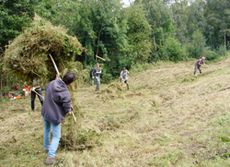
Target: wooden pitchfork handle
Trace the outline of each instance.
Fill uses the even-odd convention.
[[[51,54],[49,54],[49,56],[53,64],[57,74],[57,77],[60,77],[60,73],[54,60]]]
[[[30,90],[32,91],[40,97],[41,97],[44,102],[44,97],[35,90],[33,89]]]
[[[75,115],[73,111],[70,112],[70,113],[73,117],[75,123],[77,123],[77,121]]]

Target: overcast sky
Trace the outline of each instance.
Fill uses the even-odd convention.
[[[122,0],[124,4],[124,6],[129,6],[130,2],[133,2],[135,0]]]

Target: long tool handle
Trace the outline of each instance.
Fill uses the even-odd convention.
[[[42,98],[43,102],[44,101],[44,97],[36,91],[32,89],[30,90],[32,91]]]
[[[56,71],[58,77],[60,77],[60,73],[54,60],[51,54],[49,54],[49,58],[50,57]]]
[[[107,61],[105,59],[97,55],[96,54],[96,58],[98,58],[104,61]]]
[[[77,123],[77,122],[74,112],[73,111],[69,113],[73,114],[72,115],[75,123]]]

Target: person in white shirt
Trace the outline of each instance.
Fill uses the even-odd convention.
[[[128,77],[129,71],[124,67],[122,71],[120,73],[120,81],[123,83],[121,84],[126,84],[127,90],[129,90]]]
[[[92,73],[94,73],[92,75],[95,80],[96,86],[96,91],[99,91],[100,89],[100,76],[102,72],[101,73],[101,69],[99,63],[97,63],[95,67],[96,68],[94,68]]]
[[[39,99],[39,100],[41,104],[42,107],[43,104],[42,91],[41,87],[39,83],[40,81],[37,79],[33,79],[31,93],[31,108],[33,112],[35,109],[35,99],[37,95]]]

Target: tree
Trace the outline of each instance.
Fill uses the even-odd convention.
[[[133,61],[131,62],[137,63],[146,62],[148,61],[151,52],[152,46],[150,35],[151,37],[151,27],[148,22],[143,9],[141,5],[133,5],[132,7],[128,8],[127,7],[126,13],[128,28],[127,35],[129,40],[130,50],[129,57],[127,57]]]
[[[173,14],[173,18],[175,26],[176,34],[176,38],[182,43],[187,43],[189,40],[189,38],[188,38],[190,35],[188,31],[187,23],[189,22],[188,14],[189,8],[188,4],[188,0],[176,0],[174,4],[171,5],[171,7]]]
[[[206,26],[205,37],[206,35],[208,45],[212,46],[213,48],[217,48],[221,45],[225,45],[226,48],[228,44],[229,46],[230,38],[230,1],[228,0],[221,0],[217,1],[213,0],[207,0],[206,3],[205,16],[207,20],[207,28]]]
[[[205,31],[206,24],[206,20],[204,16],[205,6],[205,2],[202,0],[196,0],[189,6],[188,11],[188,20],[186,24],[187,28],[187,33],[188,31],[187,37],[190,39],[192,39],[192,35],[195,31],[199,31],[203,34]]]
[[[35,10],[38,14],[44,18],[45,18],[50,21],[54,24],[57,25],[61,25],[67,27],[70,34],[74,35],[75,27],[76,22],[79,22],[80,16],[85,14],[79,14],[79,6],[80,1],[78,0],[39,0],[41,1],[37,1],[36,5]]]
[[[126,34],[127,30],[127,23],[125,19],[122,14],[122,6],[119,0],[83,0],[85,1],[77,0],[69,0],[66,2],[63,0],[59,0],[58,3],[54,0],[49,1],[47,0],[42,0],[42,5],[37,4],[37,8],[38,13],[47,18],[52,20],[52,23],[64,25],[68,28],[70,33],[78,37],[83,46],[85,46],[87,51],[83,56],[82,60],[85,65],[94,64],[96,60],[96,55],[103,57],[110,61],[105,63],[105,68],[114,75],[119,74],[120,63],[119,58],[126,54],[127,47],[128,43]],[[68,13],[63,20],[63,15],[67,12]]]
[[[0,1],[0,48],[0,74],[1,72],[0,79],[0,95],[1,97],[3,92],[2,90],[5,85],[11,78],[4,73],[2,69],[3,65],[3,54],[5,50],[5,46],[9,44],[12,40],[22,32],[24,28],[29,26],[32,21],[33,15],[34,17],[33,1],[23,0],[20,1],[16,0],[3,0],[5,1]],[[15,80],[15,78],[12,79]]]
[[[186,54],[184,48],[182,47],[180,42],[176,39],[172,37],[167,37],[167,39],[165,41],[164,45],[160,47],[159,54],[161,58],[161,59],[166,60],[174,61],[175,62],[183,60],[187,59],[186,58]]]
[[[7,1],[9,0],[5,1],[0,1],[0,35],[1,33],[0,40],[0,50],[4,51],[4,46],[6,45],[18,35],[21,33],[24,27],[28,27],[32,21],[32,19],[34,15],[33,3],[32,1],[24,0],[19,1],[15,0]]]
[[[151,26],[152,31],[151,36],[151,41],[153,45],[153,46],[150,59],[148,60],[153,61],[160,59],[158,52],[160,48],[163,44],[168,36],[169,36],[173,35],[174,29],[173,23],[171,10],[169,8],[164,2],[163,0],[136,0],[135,3],[138,4],[142,4],[145,11],[145,14],[149,23]]]
[[[188,45],[188,49],[189,55],[195,58],[199,58],[201,55],[204,49],[206,44],[205,43],[205,39],[202,33],[199,30],[195,31],[192,35],[192,40]]]

